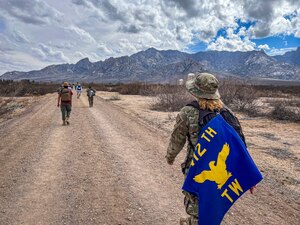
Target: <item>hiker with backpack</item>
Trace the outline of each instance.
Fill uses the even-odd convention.
[[[61,109],[62,115],[63,125],[68,125],[70,124],[69,120],[72,106],[72,97],[73,93],[69,86],[68,82],[64,82],[62,87],[58,94],[58,98],[57,107],[60,107]]]
[[[89,103],[89,107],[93,107],[93,99],[96,93],[96,90],[92,88],[92,87],[90,84],[88,91],[87,89],[87,94]]]
[[[81,85],[77,82],[77,84],[75,88],[77,93],[77,98],[79,98],[81,94],[82,90],[82,89]]]
[[[189,171],[191,164],[193,164],[194,151],[198,140],[198,136],[202,128],[219,113],[227,123],[233,127],[244,144],[246,145],[245,140],[239,121],[227,107],[222,102],[218,91],[219,83],[214,75],[207,73],[197,73],[190,76],[186,83],[186,87],[190,94],[194,96],[195,100],[183,107],[177,116],[176,121],[169,143],[166,156],[165,157],[169,165],[172,165],[176,157],[183,148],[187,140],[188,141],[187,150],[187,154],[185,160],[181,165],[181,168],[184,175],[186,177]],[[198,225],[198,198],[194,195],[186,191],[183,191],[184,195],[184,202],[186,213],[190,216],[187,218],[180,218],[180,225]],[[251,190],[252,193],[253,188]]]

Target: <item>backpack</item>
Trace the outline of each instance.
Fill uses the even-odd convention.
[[[223,108],[219,111],[221,112],[213,111],[215,112],[212,111],[200,109],[199,105],[197,101],[193,101],[188,104],[185,106],[190,106],[198,110],[199,112],[198,122],[199,124],[200,129],[207,123],[212,119],[219,113],[228,124],[232,126],[239,135],[245,144],[246,145],[244,136],[240,125],[238,120],[235,117],[231,111],[226,107]]]
[[[81,86],[79,84],[77,87],[77,90],[81,90]]]
[[[88,90],[88,96],[91,97],[95,96],[95,91],[93,90]]]
[[[191,194],[198,197],[199,219],[199,224],[220,224],[224,216],[229,209],[240,196],[252,187],[262,180],[262,176],[256,165],[248,152],[246,147],[239,135],[231,125],[223,118],[222,114],[217,112],[215,116],[201,128],[196,144],[188,173],[187,174],[182,189]]]
[[[235,117],[232,114],[229,109],[225,108],[222,108],[220,112],[201,109],[200,109],[199,105],[197,101],[193,101],[188,104],[185,106],[190,106],[198,110],[199,111],[198,122],[200,130],[199,129],[199,134],[200,134],[203,127],[217,115],[220,114],[223,119],[231,126],[234,128],[234,129],[238,134],[244,143],[246,145],[244,136],[242,132],[241,127],[239,123]],[[196,146],[193,145],[190,138],[189,133],[187,138],[190,146],[192,147],[185,160],[181,165],[182,169],[182,173],[185,174],[187,167],[189,166],[190,160],[189,158],[191,151],[194,151]]]
[[[67,102],[71,101],[71,94],[69,89],[67,88],[63,88],[60,93],[62,103],[63,102]]]

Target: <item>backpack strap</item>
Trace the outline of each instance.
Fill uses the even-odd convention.
[[[197,101],[192,101],[191,103],[187,104],[187,106],[191,106],[199,110],[199,117],[198,119],[199,123],[199,127],[201,128],[205,125],[204,122],[204,118],[209,115],[212,114],[216,114],[214,115],[220,114],[226,122],[232,126],[234,128],[241,138],[246,146],[247,146],[246,143],[245,138],[243,133],[239,122],[235,116],[234,116],[232,111],[227,107],[225,106],[219,111],[215,111],[213,112],[208,110],[200,109],[199,105]],[[191,142],[188,134],[189,143],[190,143],[193,148],[195,148],[194,147]]]
[[[220,113],[220,115],[222,111],[223,112],[224,108],[223,110],[222,108],[220,112],[216,110],[217,111],[212,111],[201,109],[200,108],[200,107],[197,101],[193,101],[188,104],[185,106],[190,106],[198,110],[199,111],[198,122],[200,127],[203,127],[204,123],[204,118],[210,114],[214,114],[215,115]]]
[[[189,103],[185,106],[190,106],[198,110],[199,112],[198,120],[199,128],[202,128],[204,124],[204,119],[207,115],[211,114],[215,114],[216,113],[208,110],[206,110],[200,109],[200,107],[197,101],[193,101]],[[190,135],[188,132],[188,136],[187,134],[189,144],[192,146],[193,150],[195,150],[195,146],[193,145],[191,141]]]
[[[217,110],[213,111],[202,109],[200,107],[198,102],[197,101],[193,101],[189,103],[185,106],[190,106],[198,110],[199,111],[198,122],[200,130],[205,124],[204,123],[204,118],[205,118],[209,115],[213,114],[214,115],[213,117],[219,114],[223,117],[222,113],[223,114],[226,111],[228,111],[224,108],[223,108],[219,111]],[[188,136],[188,140],[190,145],[195,149],[195,148],[192,143],[190,137],[189,133]]]

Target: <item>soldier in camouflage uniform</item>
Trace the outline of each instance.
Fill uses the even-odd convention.
[[[188,139],[186,160],[181,165],[183,174],[186,176],[189,170],[190,164],[193,156],[194,148],[198,138],[198,135],[202,127],[212,119],[216,115],[211,112],[220,112],[223,117],[238,133],[244,142],[245,144],[245,140],[238,120],[226,106],[221,102],[218,90],[219,83],[213,74],[205,73],[200,73],[196,74],[189,74],[189,78],[186,84],[187,90],[197,99],[181,109],[177,116],[175,125],[172,133],[167,151],[166,158],[168,164],[172,165],[176,157],[183,148]],[[180,225],[198,225],[198,201],[197,197],[187,192],[183,192],[185,196],[184,201],[185,208],[187,213],[190,217],[180,219]],[[199,121],[199,114],[210,110],[209,114],[204,114],[202,121]]]

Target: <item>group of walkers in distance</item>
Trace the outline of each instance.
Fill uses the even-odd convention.
[[[73,91],[74,87],[77,95],[77,99],[79,99],[82,93],[82,88],[81,84],[77,82],[77,84],[71,84],[67,82],[63,82],[62,86],[59,88],[58,92],[57,107],[60,107],[62,114],[63,125],[69,125],[71,121],[69,121],[72,108],[72,101]],[[86,92],[87,92],[87,95],[89,103],[89,107],[93,107],[93,103],[94,101],[93,99],[96,93],[96,92],[95,88],[94,90],[90,84],[89,87]]]

